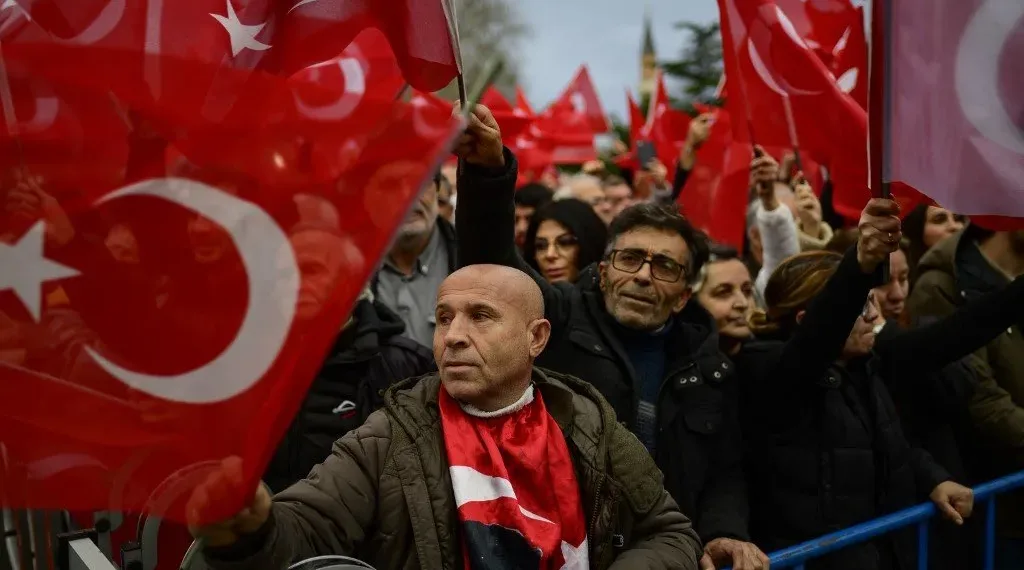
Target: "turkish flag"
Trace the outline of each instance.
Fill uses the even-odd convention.
[[[362,30],[376,27],[387,37],[407,81],[420,89],[435,90],[447,85],[460,71],[458,49],[446,2],[435,0],[405,0],[383,3],[366,0],[192,0],[185,2],[106,0],[28,0],[8,9],[0,34],[6,45],[9,41],[38,44],[40,58],[47,53],[44,48],[71,45],[88,46],[73,63],[53,58],[51,62],[61,66],[94,66],[94,85],[103,84],[117,96],[130,101],[143,95],[156,99],[179,96],[196,90],[180,88],[182,78],[191,75],[194,82],[221,79],[224,67],[255,70],[286,76],[339,55]],[[212,83],[219,91],[201,93],[213,112],[217,108],[207,99],[222,98],[223,84]],[[131,74],[115,73],[114,69],[134,68]],[[204,77],[203,67],[212,77]]]
[[[535,144],[550,151],[553,164],[580,164],[597,158],[594,142],[595,134],[591,126],[576,110],[571,104],[563,99],[554,101],[541,115],[537,116],[529,128],[527,135]]]
[[[146,85],[144,61],[117,48],[30,32],[30,21],[5,31],[4,60],[10,92],[0,146],[10,150],[0,161],[0,196],[9,215],[0,220],[0,443],[4,502],[14,508],[133,511],[185,523],[184,505],[193,489],[227,457],[241,458],[245,489],[253,489],[355,300],[411,204],[449,146],[461,124],[449,111],[415,108],[395,98],[396,61],[369,49],[371,38],[342,55],[355,63],[334,62],[290,77],[235,65],[228,43],[184,45],[185,36],[163,37],[170,47],[159,62],[165,89],[179,97],[123,96],[122,86]],[[231,495],[207,514],[218,520],[238,511],[248,497]],[[111,23],[110,35],[139,33],[100,11],[85,19]],[[78,34],[92,40],[106,30],[88,26]],[[55,119],[47,121],[49,98],[58,98]],[[126,15],[146,3],[120,3]],[[65,4],[86,14],[90,2]],[[67,178],[76,169],[91,174],[76,181]],[[208,33],[196,20],[195,38]],[[214,30],[226,31],[207,13]]]
[[[798,148],[816,162],[828,167],[835,191],[833,200],[836,210],[849,219],[856,219],[870,195],[868,183],[867,112],[838,86],[832,74],[796,33],[788,19],[774,4],[767,0],[719,0],[723,31],[723,54],[726,69],[734,89],[730,89],[730,108],[746,110],[750,128],[746,133],[740,125],[734,125],[734,135],[739,139],[747,135],[765,147]],[[907,212],[912,202],[912,196],[896,195]]]
[[[489,85],[480,102],[490,109],[499,126],[503,140],[513,140],[525,133],[533,119],[533,115],[526,110],[512,105],[495,87]]]
[[[951,211],[972,216],[998,216],[1024,218],[1024,60],[1017,56],[1024,52],[1024,4],[1015,1],[939,0],[923,6],[916,2],[901,0],[892,3],[892,49],[889,93],[891,109],[891,181],[908,184]],[[1020,226],[1021,220],[979,220],[1000,227]]]
[[[659,161],[671,172],[675,170],[675,165],[688,134],[690,118],[685,112],[672,108],[665,84],[663,74],[659,73],[655,91],[651,100],[645,132],[650,141],[654,144]]]
[[[730,113],[723,109],[715,108],[709,110],[713,117],[708,138],[697,151],[695,164],[678,199],[681,210],[690,221],[717,242],[728,244],[742,250],[743,246],[746,205],[748,200],[749,166],[752,159],[752,149],[748,142],[734,140]]]
[[[849,94],[863,109],[867,109],[868,87],[868,50],[864,25],[863,8],[857,8],[852,16],[847,29],[834,48],[831,69],[841,90]]]
[[[605,133],[611,130],[596,90],[589,73],[586,64],[580,66],[576,74],[556,101],[551,107],[566,108],[570,110],[564,120],[573,122],[582,121],[586,122],[593,134]]]

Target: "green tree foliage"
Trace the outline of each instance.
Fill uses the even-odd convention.
[[[503,70],[494,84],[506,97],[514,99],[516,85],[520,83],[520,61],[516,56],[519,52],[519,42],[529,36],[530,31],[522,19],[517,3],[513,0],[455,0],[464,73],[468,90],[475,85],[486,63],[493,57],[498,56],[504,60]],[[458,99],[458,90],[454,82],[439,93],[443,98]]]
[[[715,22],[704,24],[693,22],[678,22],[674,28],[685,31],[688,35],[688,41],[677,60],[662,62],[660,65],[666,75],[682,82],[682,89],[673,99],[674,106],[690,110],[694,102],[715,103],[714,93],[723,72],[721,38],[719,23]]]

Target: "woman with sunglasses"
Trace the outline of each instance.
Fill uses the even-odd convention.
[[[601,260],[607,237],[607,228],[589,204],[575,199],[565,199],[552,202],[539,209],[534,215],[527,230],[524,246],[524,257],[528,264],[551,283],[560,282],[575,283],[582,269]]]

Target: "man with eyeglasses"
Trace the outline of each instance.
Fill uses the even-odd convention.
[[[691,293],[689,282],[709,256],[706,237],[675,210],[648,203],[634,205],[622,211],[609,227],[609,239],[603,260],[583,270],[576,284],[549,283],[527,265],[515,248],[513,198],[517,166],[513,154],[502,146],[497,124],[486,107],[477,107],[455,151],[467,164],[456,217],[460,265],[497,264],[515,267],[531,275],[543,291],[546,318],[552,325],[551,341],[538,360],[537,365],[584,379],[596,387],[614,408],[619,419],[644,443],[665,475],[665,485],[694,524],[706,547],[700,570],[731,566],[737,570],[767,569],[767,557],[748,539],[746,490],[742,468],[740,428],[736,414],[736,387],[731,364],[718,348],[718,338],[712,319],[697,303],[688,303]]]

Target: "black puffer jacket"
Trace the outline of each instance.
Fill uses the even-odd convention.
[[[884,380],[894,374],[900,378],[903,359],[880,354],[837,365],[842,347],[878,276],[861,272],[854,248],[849,251],[821,294],[810,305],[801,324],[786,338],[760,340],[746,344],[737,358],[741,379],[741,412],[746,440],[751,508],[751,531],[756,543],[766,551],[780,549],[922,502],[936,485],[952,478],[927,452],[909,445]],[[915,568],[915,550],[912,532],[891,534],[877,541],[855,546],[808,563],[808,569],[853,570],[884,568]]]
[[[353,311],[353,324],[342,332],[309,390],[301,408],[272,459],[264,478],[271,490],[277,492],[306,477],[312,468],[330,455],[332,444],[348,432],[362,425],[370,414],[383,406],[383,391],[400,380],[423,375],[436,370],[433,356],[429,349],[403,336],[404,326],[400,318],[380,302],[365,299],[358,302]]]
[[[747,502],[742,466],[742,443],[736,411],[737,397],[732,363],[718,350],[718,336],[711,317],[696,303],[690,303],[674,320],[667,341],[667,356],[657,404],[658,430],[655,461],[665,474],[665,485],[704,541],[724,536],[747,541]],[[515,267],[531,275],[543,292],[546,318],[552,323],[552,336],[537,365],[562,373],[569,374],[593,384],[610,403],[620,421],[637,433],[635,413],[639,398],[639,380],[605,310],[594,265],[584,270],[575,285],[548,283],[525,263],[515,248],[513,199],[516,169],[515,157],[506,150],[506,171],[491,173],[491,180],[470,165],[465,172],[473,176],[460,181],[460,195],[456,225],[461,265],[490,263]]]

